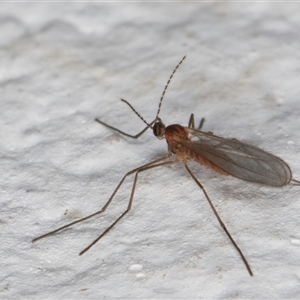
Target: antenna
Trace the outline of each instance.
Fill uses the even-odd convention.
[[[164,89],[159,102],[158,109],[156,116],[155,120],[156,118],[157,120],[160,112],[160,111],[163,99],[164,99],[164,96],[169,85],[173,76],[186,57],[187,56],[184,56],[175,68],[172,73]]]
[[[135,113],[148,127],[152,129],[153,127],[151,126],[156,119],[157,121],[160,111],[162,102],[164,98],[164,96],[169,85],[175,73],[186,57],[187,56],[184,56],[174,69],[163,91],[162,95],[160,99],[157,113],[155,118],[153,122],[150,123],[150,124],[139,114],[127,100],[123,99],[120,100],[122,101],[128,105]]]
[[[120,100],[124,102],[136,113],[136,114],[150,129],[151,127],[151,125],[145,121],[145,120],[133,107],[127,100],[123,99]]]

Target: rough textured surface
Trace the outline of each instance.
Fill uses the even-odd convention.
[[[132,213],[86,254],[80,257],[78,253],[102,232],[126,206],[132,181],[128,180],[104,215],[33,244],[31,240],[35,237],[98,210],[107,200],[124,173],[166,153],[166,142],[157,140],[150,131],[137,140],[122,137],[93,121],[97,117],[129,133],[137,133],[144,125],[119,98],[126,98],[149,123],[154,118],[161,93],[171,72],[183,55],[188,57],[174,77],[163,103],[161,116],[166,124],[186,124],[192,111],[198,120],[205,116],[204,129],[226,137],[235,137],[261,147],[281,157],[290,165],[295,178],[300,178],[300,101],[300,75],[299,4],[285,3],[163,3],[39,4],[35,3],[17,4],[1,3],[0,8],[0,78],[1,96],[0,107],[1,191],[0,299],[162,298],[249,298],[300,298],[300,278],[300,188],[292,185],[279,189],[260,186],[217,174],[192,163],[193,169],[213,200],[223,220],[246,256],[255,274],[253,278],[249,276],[240,258],[218,224],[203,195],[180,166],[161,168],[140,175]]]

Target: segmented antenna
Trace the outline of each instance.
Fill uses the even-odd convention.
[[[156,116],[156,117],[153,122],[152,121],[150,125],[140,114],[139,114],[127,100],[123,99],[120,100],[124,102],[135,112],[135,113],[149,128],[153,128],[150,126],[152,125],[154,121],[158,119],[158,115],[159,115],[163,99],[164,99],[164,96],[173,76],[186,57],[185,55],[177,65],[173,71],[164,89],[161,97],[159,103],[158,110]]]
[[[120,100],[124,102],[125,102],[136,114],[150,129],[151,127],[151,125],[145,121],[145,120],[133,107],[127,100],[123,99]]]
[[[157,119],[159,115],[163,99],[167,89],[173,76],[186,57],[187,56],[184,56],[175,68],[172,73],[164,89],[161,97],[159,103],[157,114],[155,119]]]

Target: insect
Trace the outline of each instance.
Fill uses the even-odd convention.
[[[89,219],[103,213],[108,207],[125,180],[129,175],[134,175],[131,193],[126,210],[99,236],[89,245],[78,254],[81,255],[85,253],[115,226],[131,209],[139,173],[158,167],[172,165],[181,161],[188,173],[202,191],[212,210],[222,228],[239,254],[250,276],[254,276],[250,266],[243,253],[225,226],[206,191],[203,186],[193,173],[187,164],[189,160],[193,160],[202,165],[224,175],[231,175],[240,179],[273,187],[282,187],[292,182],[299,185],[300,181],[296,180],[292,178],[292,173],[288,165],[281,159],[257,147],[241,142],[236,139],[228,139],[217,136],[210,132],[205,132],[201,131],[204,119],[201,120],[199,127],[195,130],[194,114],[191,114],[187,127],[176,124],[170,125],[166,127],[159,116],[163,100],[168,87],[175,73],[186,57],[184,56],[174,69],[164,89],[159,102],[156,117],[150,124],[138,113],[128,101],[121,98],[146,125],[142,131],[135,135],[131,135],[105,123],[98,119],[94,120],[110,129],[130,138],[137,139],[148,129],[152,129],[155,136],[159,139],[165,139],[168,146],[168,153],[164,156],[130,171],[125,174],[103,207],[99,211],[40,236],[32,240],[32,243],[63,230],[71,226]]]

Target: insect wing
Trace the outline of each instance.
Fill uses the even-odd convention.
[[[186,141],[181,141],[181,143],[192,151],[201,156],[228,173],[238,178],[252,182],[260,183],[266,185],[277,187],[283,186],[289,183],[292,178],[292,174],[288,165],[281,159],[254,146],[241,142],[236,139],[227,139],[216,136],[212,134],[203,132],[188,128],[190,140]]]

